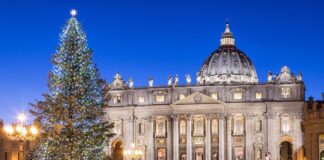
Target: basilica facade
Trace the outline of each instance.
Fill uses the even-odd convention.
[[[191,75],[185,75],[186,84],[179,84],[179,76],[169,77],[165,86],[155,86],[153,78],[148,79],[148,87],[135,87],[132,79],[125,82],[120,74],[116,74],[109,86],[109,100],[105,109],[107,120],[115,123],[114,133],[117,133],[110,141],[107,152],[114,160],[126,160],[125,151],[140,150],[142,160],[244,160],[259,160],[264,159],[281,160],[300,160],[303,156],[301,123],[304,103],[304,85],[301,73],[295,76],[286,65],[276,74],[268,73],[267,82],[263,83],[259,82],[255,67],[250,59],[245,53],[238,49],[228,23],[227,22],[225,31],[221,36],[219,48],[209,55],[197,73],[193,81]]]

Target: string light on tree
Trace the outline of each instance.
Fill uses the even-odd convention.
[[[77,11],[73,8],[70,12],[71,17],[63,29],[60,39],[59,48],[53,56],[51,60],[53,67],[49,74],[48,91],[45,95],[45,100],[33,104],[34,109],[31,110],[31,114],[35,116],[41,128],[40,138],[38,139],[37,144],[32,155],[32,160],[57,159],[79,160],[83,159],[95,160],[103,159],[105,155],[104,149],[106,141],[112,136],[111,129],[114,126],[101,118],[104,116],[103,108],[105,97],[103,95],[103,83],[99,76],[98,71],[92,59],[92,50],[88,48],[87,39],[86,35],[83,30],[81,25],[75,16],[77,15]],[[35,129],[32,128],[29,130],[34,133]],[[8,128],[9,133],[12,128]]]

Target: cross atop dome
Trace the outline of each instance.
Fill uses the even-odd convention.
[[[226,24],[225,33],[230,33],[230,27],[229,29],[230,25],[229,27],[229,21],[230,20],[226,19]]]
[[[227,18],[226,23],[225,32],[223,33],[220,41],[221,46],[228,45],[235,45],[235,40],[233,36],[233,35],[230,30],[230,26]]]

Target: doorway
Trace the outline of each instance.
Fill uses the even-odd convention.
[[[321,150],[320,157],[319,159],[322,160],[324,160],[324,149],[322,152]]]
[[[203,160],[204,159],[204,155],[202,154],[204,154],[204,150],[203,147],[197,147],[195,150],[195,160]]]
[[[281,143],[280,146],[280,160],[292,160],[292,144],[290,142],[286,141],[285,141]]]
[[[117,141],[113,143],[112,146],[112,152],[113,150],[112,156],[113,160],[123,160],[123,154],[124,150],[123,143],[121,141]]]
[[[164,148],[158,148],[157,152],[158,158],[158,160],[166,160],[166,149]]]

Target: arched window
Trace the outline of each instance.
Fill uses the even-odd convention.
[[[324,160],[324,134],[320,134],[319,137],[319,143],[318,141],[319,147],[318,145],[319,148],[318,149],[320,152],[320,160]]]
[[[123,155],[124,157],[123,151],[124,153],[123,144],[121,141],[116,141],[112,143],[112,155],[111,155],[114,160],[122,160],[124,159]]]
[[[244,131],[244,117],[241,115],[237,115],[235,116],[234,117],[234,135],[243,135]]]
[[[215,118],[213,121],[212,119],[212,134],[218,134],[218,122]]]
[[[290,124],[290,118],[288,114],[285,114],[281,116],[281,129],[282,133],[287,134],[289,133],[291,129]]]
[[[183,120],[181,120],[180,123],[180,134],[186,134],[186,122]]]

